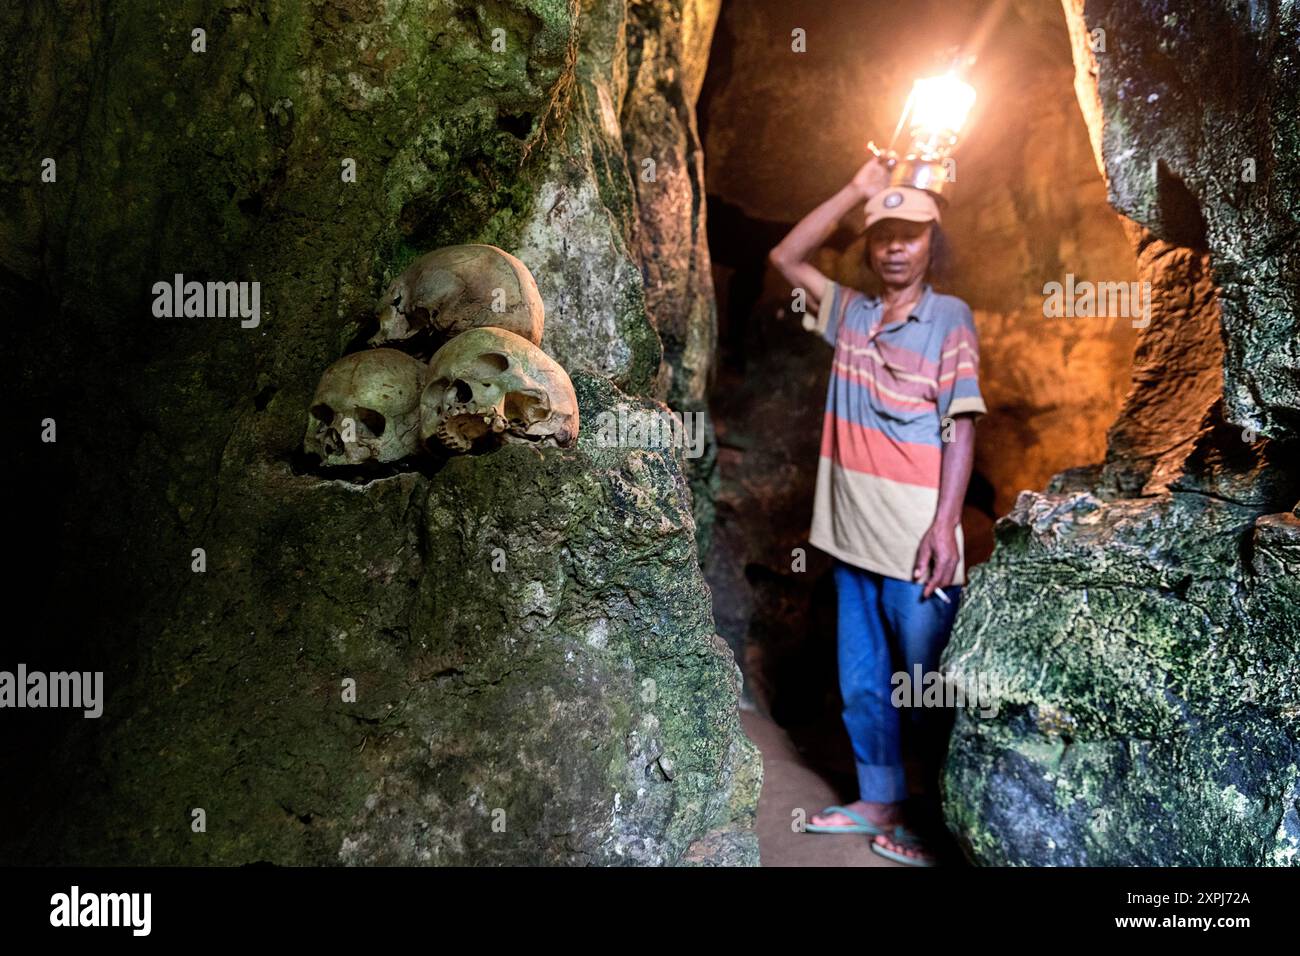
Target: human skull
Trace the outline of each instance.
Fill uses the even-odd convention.
[[[428,329],[437,335],[440,341],[472,328],[491,326],[514,332],[536,345],[540,344],[544,325],[544,308],[535,281],[526,266],[518,259],[493,245],[471,244],[442,247],[417,259],[391,283],[377,307],[379,330],[369,341],[373,345],[406,340]]]
[[[426,444],[436,442],[455,454],[503,442],[540,444],[565,448],[577,440],[579,421],[578,405],[571,381],[564,369],[537,346],[520,336],[500,328],[480,328],[462,332],[433,355],[421,403],[421,435]]]
[[[419,431],[419,402],[427,368],[422,362],[394,349],[376,349],[348,355],[332,364],[321,377],[310,407],[304,449],[316,454],[326,466],[353,465],[396,461],[422,450]]]

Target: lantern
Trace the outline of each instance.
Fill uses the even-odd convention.
[[[888,148],[881,150],[872,142],[867,146],[890,170],[889,186],[909,186],[927,190],[938,196],[954,177],[950,159],[976,98],[975,90],[957,76],[954,70],[943,75],[915,80]],[[894,147],[904,129],[909,137],[910,143],[901,157]]]

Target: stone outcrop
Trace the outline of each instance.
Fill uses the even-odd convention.
[[[14,467],[46,478],[29,495],[35,527],[16,545],[49,574],[22,577],[54,608],[48,632],[16,649],[106,671],[106,716],[58,742],[56,760],[30,769],[39,786],[10,796],[34,826],[2,838],[4,858],[107,862],[754,863],[758,759],[736,722],[734,666],[715,640],[681,456],[582,442],[575,450],[515,448],[360,480],[326,480],[294,455],[319,371],[372,335],[375,297],[419,254],[443,245],[489,242],[522,259],[535,276],[547,312],[543,347],[572,373],[584,417],[674,394],[698,395],[713,321],[707,283],[698,278],[648,309],[646,263],[668,272],[676,256],[707,276],[701,208],[684,200],[699,172],[689,124],[716,5],[686,2],[645,8],[615,0],[520,0],[490,5],[331,0],[278,6],[92,2],[58,12],[40,5],[3,13],[6,143],[0,149],[0,289],[12,313],[41,318],[0,332],[23,399],[16,415],[58,420],[58,446],[21,449]],[[149,288],[180,273],[191,279],[260,282],[261,316],[255,329],[228,318],[154,319]],[[635,180],[653,117],[661,124],[660,176],[681,184],[661,193]],[[57,180],[41,182],[43,157],[57,161]],[[193,808],[206,810],[206,833],[191,830]]]
[[[1044,493],[1026,492],[998,526],[994,558],[975,572],[943,665],[954,681],[988,681],[999,691],[996,717],[959,713],[946,769],[945,806],[950,826],[976,862],[996,864],[1298,865],[1300,860],[1300,477],[1296,469],[1296,318],[1300,284],[1295,237],[1298,103],[1294,59],[1300,32],[1294,13],[1209,3],[1171,13],[1162,3],[1067,2],[1080,96],[1115,209],[1129,218],[1142,274],[1155,293],[1152,320],[1139,339],[1132,390],[1111,433],[1104,462],[1060,473]]]
[[[572,450],[508,446],[490,454],[453,458],[431,479],[413,471],[361,485],[289,473],[268,463],[247,478],[260,494],[232,492],[217,505],[226,529],[208,538],[214,566],[188,586],[128,688],[114,694],[109,732],[80,770],[83,799],[64,809],[59,824],[66,851],[88,862],[430,864],[675,864],[685,862],[697,841],[733,840],[726,863],[753,863],[752,818],[758,783],[754,750],[739,730],[735,702],[740,675],[728,650],[712,633],[708,593],[697,568],[687,487],[671,452],[599,447],[593,431]],[[582,374],[577,383],[586,417],[630,404],[597,376]],[[207,833],[193,834],[183,819],[194,806],[206,810]]]

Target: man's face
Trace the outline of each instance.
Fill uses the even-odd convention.
[[[931,223],[886,219],[873,224],[867,235],[868,250],[873,268],[885,285],[901,287],[907,286],[923,278],[929,265],[931,237]]]

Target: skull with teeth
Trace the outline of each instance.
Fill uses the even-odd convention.
[[[421,436],[428,445],[435,442],[454,454],[508,442],[567,447],[577,440],[579,420],[577,401],[570,378],[562,367],[529,340],[501,328],[476,328],[456,336],[432,357],[426,386],[421,401]]]
[[[427,369],[420,361],[394,349],[375,349],[346,356],[330,366],[322,376],[311,404],[304,447],[306,451],[317,455],[325,466],[353,465],[392,462],[421,451],[419,428],[419,403]]]
[[[520,260],[501,249],[484,243],[443,247],[418,258],[391,283],[377,307],[379,330],[369,341],[373,345],[408,340],[425,331],[432,333],[438,342],[472,328],[489,326],[507,329],[539,345],[541,341],[544,321],[543,305],[533,276]]]

